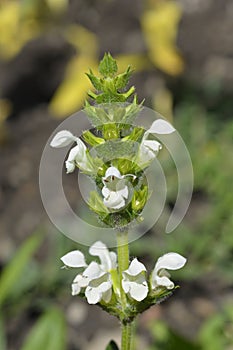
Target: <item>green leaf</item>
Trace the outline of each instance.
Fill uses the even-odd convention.
[[[105,141],[104,139],[96,136],[91,132],[88,130],[83,132],[82,137],[84,140],[84,141],[88,143],[89,145],[94,146],[104,143]]]
[[[107,344],[106,350],[119,350],[119,349],[116,343],[115,343],[112,339],[108,345]]]
[[[96,90],[100,91],[102,90],[102,86],[101,79],[95,76],[91,70],[90,69],[89,73],[86,73],[86,74],[94,87]]]
[[[109,214],[107,207],[103,204],[103,201],[99,194],[95,191],[91,191],[90,194],[89,200],[88,204],[91,209],[95,212],[101,216],[105,217],[105,216]]]
[[[53,349],[60,350],[66,350],[66,326],[64,316],[60,310],[56,308],[52,308],[42,315],[29,334],[26,339],[21,349],[22,350],[49,350]]]
[[[128,83],[131,76],[132,75],[132,71],[130,66],[129,66],[126,71],[126,72],[123,73],[118,75],[115,79],[115,85],[116,89],[121,89],[125,88]]]
[[[19,249],[16,253],[12,260],[5,268],[0,278],[0,286],[1,284],[0,293],[0,306],[4,302],[7,297],[11,294],[15,287],[18,282],[23,275],[26,267],[30,264],[30,260],[32,256],[39,246],[42,240],[43,235],[36,233],[27,239]]]
[[[111,53],[105,53],[104,57],[101,61],[99,65],[99,70],[100,74],[104,76],[105,77],[112,77],[116,74],[118,69],[116,61],[110,54]]]

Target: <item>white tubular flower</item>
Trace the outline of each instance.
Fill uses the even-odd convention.
[[[71,144],[72,143],[77,140],[77,136],[76,138],[70,131],[66,130],[62,130],[55,135],[50,144],[50,146],[56,148],[60,148],[65,147]]]
[[[158,152],[162,149],[162,145],[158,142],[153,140],[147,140],[148,136],[151,134],[170,134],[174,132],[175,130],[173,126],[169,123],[166,121],[162,119],[158,119],[153,122],[151,126],[145,133],[139,148],[138,154],[136,158],[136,163],[140,166],[148,166],[151,161],[157,156]]]
[[[146,281],[146,267],[135,258],[131,263],[128,269],[123,272],[122,286],[125,293],[129,294],[131,298],[135,299],[137,301],[141,301],[147,297],[148,291],[148,285]]]
[[[83,142],[82,143],[81,139],[73,135],[70,131],[66,130],[62,130],[55,135],[50,144],[52,147],[59,148],[65,147],[75,142],[77,143],[77,146],[73,147],[70,151],[68,158],[65,163],[66,167],[67,173],[70,173],[74,171],[76,166],[77,166],[84,171],[91,172],[95,171],[94,170],[93,166],[88,158],[87,152],[87,148]]]
[[[87,171],[92,171],[93,169],[88,159],[87,158],[87,149],[84,143],[78,138],[76,139],[77,145],[78,146],[73,147],[70,151],[68,158],[65,163],[67,171],[67,173],[69,173],[73,172],[76,166],[76,165],[80,168]]]
[[[139,148],[139,152],[137,158],[136,163],[140,166],[149,162],[153,160],[157,155],[160,149],[162,149],[162,147],[160,143],[156,141],[143,139],[141,144]]]
[[[186,258],[185,258],[179,254],[171,252],[166,254],[159,258],[151,275],[151,285],[152,289],[154,289],[158,286],[163,286],[167,288],[168,289],[173,289],[174,287],[174,283],[169,279],[170,275],[166,270],[166,269],[171,270],[176,270],[181,268],[185,265],[186,261]]]
[[[114,252],[109,252],[105,244],[100,241],[97,241],[90,247],[89,252],[92,256],[98,256],[100,260],[101,264],[102,265],[100,265],[103,270],[109,272],[116,269],[117,257],[116,253]]]
[[[82,273],[77,275],[74,279],[72,283],[72,295],[78,295],[81,291],[85,289],[85,295],[89,304],[96,304],[102,300],[107,303],[110,301],[112,294],[112,286],[111,271],[116,269],[116,263],[117,257],[114,252],[109,252],[106,246],[102,242],[98,241],[89,248],[89,253],[94,256],[98,256],[100,260],[100,264],[94,261],[93,261],[87,266],[83,254],[79,251],[74,251],[67,254],[61,258],[65,265],[71,267],[86,267],[86,268]]]
[[[127,199],[129,195],[129,191],[126,182],[125,177],[128,175],[122,176],[117,168],[113,167],[109,167],[106,172],[105,175],[102,180],[104,185],[102,189],[102,193],[104,198],[103,201],[105,206],[109,208],[118,210],[124,207],[126,203],[125,199]]]
[[[93,276],[89,282],[85,292],[85,295],[89,304],[95,304],[101,301],[102,300],[107,303],[111,300],[112,292],[112,283],[110,274],[107,272],[103,272],[101,268],[97,263],[93,262],[93,266],[95,263],[95,270],[96,276],[93,275]]]

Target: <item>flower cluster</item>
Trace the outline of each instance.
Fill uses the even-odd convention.
[[[128,223],[140,214],[147,200],[148,188],[143,180],[144,176],[143,170],[155,159],[159,151],[162,147],[158,141],[149,139],[150,135],[163,134],[168,134],[176,131],[169,123],[161,119],[154,121],[148,130],[144,131],[140,142],[137,142],[137,152],[132,156],[132,160],[124,159],[115,159],[111,161],[104,161],[98,146],[109,146],[105,139],[96,137],[89,132],[88,137],[86,132],[84,132],[85,137],[92,144],[95,142],[100,153],[100,157],[95,157],[90,154],[90,151],[82,140],[67,130],[60,131],[55,135],[50,144],[52,147],[59,148],[69,146],[75,142],[76,144],[69,152],[67,159],[65,162],[67,173],[73,172],[76,167],[88,175],[95,179],[97,186],[97,191],[91,194],[89,205],[92,210],[100,215],[100,206],[99,204],[102,200],[103,207],[101,204],[103,215],[102,220],[110,226],[115,226],[113,213],[121,211],[124,222]],[[120,141],[120,147],[128,146],[129,139],[122,138]],[[102,199],[99,198],[101,192]],[[121,168],[122,172],[118,169]],[[129,217],[126,216],[130,213]],[[125,154],[128,159],[129,157]]]
[[[95,181],[96,189],[90,193],[89,204],[90,209],[96,213],[101,221],[107,226],[118,229],[127,226],[141,215],[148,198],[149,190],[145,174],[145,170],[157,156],[163,146],[154,138],[159,135],[170,134],[175,131],[172,125],[162,119],[156,119],[148,130],[134,125],[134,122],[142,108],[135,94],[131,103],[126,103],[127,99],[135,93],[135,87],[130,88],[128,92],[126,87],[132,72],[129,67],[124,73],[117,74],[117,64],[110,54],[106,54],[98,67],[101,77],[95,76],[91,70],[87,75],[94,87],[98,91],[87,93],[96,103],[91,106],[87,100],[83,111],[95,129],[84,131],[80,137],[75,136],[68,130],[60,130],[53,138],[50,144],[54,148],[67,147],[76,142],[70,150],[65,163],[67,173],[72,173],[76,167]]]
[[[85,269],[74,278],[72,285],[72,295],[76,295],[82,292],[84,292],[89,304],[105,303],[109,303],[113,295],[118,299],[120,298],[120,289],[119,280],[114,276],[117,276],[117,257],[115,252],[109,252],[105,244],[98,240],[90,247],[89,252],[92,256],[98,256],[99,262],[93,261],[87,266],[84,256],[82,252],[77,250],[69,252],[61,258],[62,262],[68,267]],[[135,258],[131,262],[128,269],[123,272],[121,278],[122,288],[129,298],[134,301],[139,302],[145,299],[154,293],[157,289],[162,287],[168,290],[175,288],[174,283],[170,280],[170,276],[167,270],[176,270],[181,268],[186,264],[186,259],[178,253],[170,252],[160,257],[156,263],[154,268],[148,280],[146,273],[147,271],[145,266]]]

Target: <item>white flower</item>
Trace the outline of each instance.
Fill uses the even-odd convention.
[[[166,254],[159,258],[151,275],[151,285],[152,289],[154,289],[158,286],[163,286],[167,288],[168,289],[173,289],[174,287],[174,283],[169,279],[170,275],[166,270],[166,269],[171,270],[176,270],[181,268],[185,265],[186,261],[186,258],[185,258],[179,254],[171,252]]]
[[[146,164],[154,159],[157,155],[159,151],[162,147],[160,143],[156,141],[143,139],[141,144],[139,148],[139,154],[138,152],[136,163],[140,166]]]
[[[141,301],[147,297],[148,291],[148,285],[146,281],[146,267],[135,258],[131,263],[128,269],[123,272],[122,287],[125,293],[129,294],[132,298],[138,301]]]
[[[93,169],[88,160],[87,155],[87,149],[84,143],[78,138],[76,139],[77,145],[71,149],[67,159],[65,163],[67,171],[67,173],[69,173],[73,172],[76,166],[76,165],[80,168],[87,171],[92,171]]]
[[[158,152],[162,149],[162,145],[158,142],[153,140],[147,140],[148,136],[151,134],[169,134],[174,132],[175,130],[173,126],[169,123],[163,119],[159,119],[154,121],[149,129],[145,132],[139,148],[139,150],[135,162],[140,166],[146,166],[157,156]]]
[[[105,206],[112,209],[119,209],[124,207],[126,203],[125,199],[127,199],[129,195],[129,191],[126,182],[125,177],[128,175],[122,176],[117,168],[113,167],[109,167],[106,172],[105,175],[102,180],[104,185],[102,189],[102,193],[104,198],[103,201]]]
[[[93,172],[94,170],[93,166],[90,161],[90,156],[88,159],[88,155],[87,152],[88,152],[87,148],[80,138],[74,136],[71,132],[66,130],[62,130],[55,135],[50,144],[53,147],[57,148],[66,147],[76,141],[77,145],[71,149],[69,153],[68,158],[65,163],[66,167],[67,173],[70,173],[74,171],[76,166],[77,166],[83,170],[89,172]]]
[[[97,241],[90,247],[89,252],[92,256],[98,256],[100,260],[101,264],[100,263],[101,268],[105,271],[110,271],[116,269],[117,261],[117,256],[115,252],[109,252],[105,244],[100,241]]]
[[[77,137],[74,136],[71,132],[66,130],[61,130],[63,131],[58,132],[54,137],[50,143],[51,147],[58,148],[65,147],[69,145],[75,141],[76,141]]]
[[[71,267],[86,267],[86,268],[82,273],[77,275],[74,279],[72,285],[72,295],[76,295],[80,293],[85,288],[85,295],[89,304],[96,304],[102,300],[107,303],[110,301],[112,294],[112,286],[111,271],[116,269],[116,265],[117,257],[114,252],[109,252],[107,248],[103,242],[97,241],[90,247],[89,252],[92,256],[98,256],[100,260],[100,264],[94,261],[93,261],[87,266],[83,254],[79,251],[74,251],[67,254],[61,258],[65,265]]]

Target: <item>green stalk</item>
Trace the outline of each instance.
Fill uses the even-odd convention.
[[[117,235],[117,244],[118,266],[118,270],[120,282],[120,293],[121,297],[122,315],[122,319],[124,316],[124,311],[127,305],[127,298],[125,293],[122,287],[122,272],[128,269],[129,265],[129,251],[128,236],[128,232],[126,231],[122,231],[124,232],[118,232]],[[121,323],[121,328],[122,332],[121,339],[121,350],[132,350],[132,345],[134,326],[134,322],[126,323],[122,320]]]
[[[133,345],[134,327],[134,323],[135,321],[130,322],[132,323],[122,324],[121,347],[121,350],[131,350],[133,349]]]
[[[124,310],[126,306],[126,296],[124,291],[122,287],[122,272],[128,269],[129,265],[129,252],[128,237],[128,233],[127,231],[117,232],[117,245],[118,265],[118,269],[120,284],[120,290],[121,298],[122,310]]]

